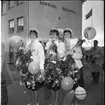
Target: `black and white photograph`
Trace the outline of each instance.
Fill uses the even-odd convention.
[[[4,0],[0,0],[0,12],[1,16],[0,21],[1,25],[0,30],[0,55],[1,53],[0,61],[1,65],[0,70],[0,82],[1,89],[0,94],[0,101],[1,105],[104,105],[104,71],[105,67],[104,56],[104,0],[30,0],[24,1],[20,0],[9,0],[11,1]]]

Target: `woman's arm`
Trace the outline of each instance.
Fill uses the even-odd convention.
[[[57,49],[58,54],[59,58],[61,58],[65,57],[65,44],[64,43],[60,43]]]
[[[49,41],[46,43],[45,50],[49,50],[50,44],[51,46],[51,41]]]
[[[38,53],[40,61],[40,66],[41,72],[44,72],[44,68],[45,56],[43,47],[41,43],[39,43],[38,48]]]
[[[31,41],[29,41],[26,45],[24,52],[26,53],[30,48],[30,45]]]

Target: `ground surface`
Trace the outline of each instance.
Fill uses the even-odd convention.
[[[103,100],[104,102],[104,74],[102,70],[101,71],[100,76],[100,80],[98,84],[93,84],[91,83],[92,79],[90,69],[88,66],[84,66],[84,76],[85,84],[87,95],[86,99],[85,100],[78,103],[77,105],[104,105]],[[5,74],[7,78],[5,79],[8,79],[8,86],[7,84],[8,89],[8,93],[9,101],[8,105],[28,105],[26,104],[30,103],[30,92],[27,90],[26,90],[24,86],[20,86],[19,82],[15,82],[18,81],[20,77],[19,73],[15,74],[12,74],[8,76],[8,74],[5,70]],[[42,105],[48,105],[51,101],[51,94],[49,98],[50,99],[44,99],[46,98],[44,96],[49,93],[44,93],[44,88],[43,88],[39,90],[39,97],[38,99],[41,104]],[[9,67],[10,71],[15,70],[15,67],[11,66]],[[12,76],[13,78],[13,80],[11,81],[9,76]]]

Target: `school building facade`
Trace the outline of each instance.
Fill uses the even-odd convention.
[[[17,35],[24,39],[25,43],[28,39],[28,34],[30,29],[37,29],[39,32],[39,39],[42,40],[48,40],[49,38],[49,32],[52,27],[57,28],[71,28],[73,32],[73,35],[80,37],[82,36],[82,4],[83,4],[85,0],[78,0],[60,1],[44,1],[38,0],[40,1],[2,1],[1,4],[2,15],[1,18],[1,40],[3,40],[6,46],[6,51],[9,52],[9,40],[11,36]]]

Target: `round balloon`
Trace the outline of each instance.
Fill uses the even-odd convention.
[[[68,91],[72,89],[74,84],[74,82],[72,78],[70,77],[66,77],[61,81],[61,85],[62,89],[65,89],[63,90]]]
[[[96,35],[96,31],[95,28],[91,27],[87,27],[86,29],[85,27],[84,33],[84,37],[89,40],[93,39]]]
[[[13,48],[18,48],[22,46],[23,41],[21,37],[17,36],[12,36],[9,41],[9,45]]]
[[[28,71],[32,74],[33,74],[33,75],[38,73],[39,71],[39,63],[35,61],[34,61],[30,63],[29,63],[28,67]]]
[[[86,95],[86,90],[83,88],[79,86],[75,89],[75,95],[77,99],[81,100],[85,99]]]

